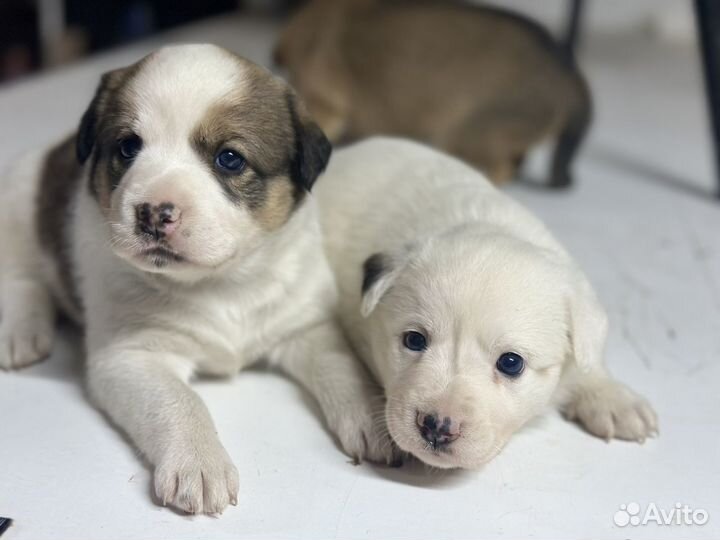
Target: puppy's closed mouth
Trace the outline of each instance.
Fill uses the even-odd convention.
[[[163,267],[173,263],[180,263],[185,261],[184,257],[177,253],[163,246],[157,245],[145,249],[139,253],[141,257],[149,259],[151,263],[157,267]]]
[[[436,456],[443,456],[452,455],[453,453],[449,447],[430,443],[424,443],[424,451],[432,454]]]

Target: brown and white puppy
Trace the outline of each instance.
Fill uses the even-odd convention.
[[[217,435],[206,407],[186,383],[195,372],[228,376],[263,357],[295,377],[314,394],[345,451],[358,458],[390,461],[392,448],[372,420],[372,386],[331,321],[337,293],[322,249],[315,205],[308,192],[328,161],[331,147],[318,127],[308,118],[290,87],[257,65],[210,44],[163,48],[129,67],[105,74],[76,134],[51,149],[22,158],[1,182],[7,206],[0,215],[2,318],[0,329],[0,368],[19,368],[49,355],[56,305],[85,325],[88,385],[91,398],[127,434],[155,467],[154,480],[157,498],[189,512],[219,513],[238,496],[238,473]],[[322,377],[331,365],[333,377]]]
[[[380,0],[312,0],[292,18],[282,34],[275,51],[276,62],[289,70],[290,80],[305,101],[312,115],[333,142],[379,134],[406,136],[441,148],[480,168],[496,183],[511,179],[529,148],[542,141],[557,140],[548,183],[563,187],[571,182],[570,166],[589,123],[591,111],[589,90],[570,53],[558,44],[543,27],[517,14],[488,6],[467,5],[456,1]]]

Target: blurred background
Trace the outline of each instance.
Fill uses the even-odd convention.
[[[8,81],[28,74],[68,63],[98,51],[142,38],[169,28],[218,14],[248,9],[247,3],[240,0],[205,0],[201,2],[190,0],[142,0],[132,1],[52,0],[4,0],[0,5],[0,81]]]
[[[716,184],[707,105],[704,92],[697,33],[692,2],[680,0],[586,0],[581,14],[576,49],[581,68],[590,81],[595,105],[595,117],[591,132],[593,143],[591,153],[611,166],[621,167],[665,185],[703,196],[716,191]],[[239,21],[238,32],[252,29],[258,35],[252,47],[270,49],[277,32],[292,11],[302,4],[301,0],[144,0],[125,1],[62,0],[0,0],[0,88],[34,74],[74,63],[87,56],[141,40],[166,35],[168,30],[196,26],[197,30],[184,32],[195,40],[216,41],[232,21]],[[573,4],[570,0],[498,0],[493,3],[519,12],[543,24],[561,40],[566,37]],[[682,151],[677,151],[678,137],[683,141]],[[269,58],[253,58],[270,65]],[[162,41],[177,39],[168,34]]]
[[[71,62],[94,52],[142,38],[166,29],[223,13],[264,13],[281,18],[301,4],[301,0],[139,0],[132,1],[53,0],[2,0],[0,6],[0,81],[7,81],[41,70]],[[683,45],[694,44],[695,32],[690,3],[674,0],[634,0],[630,2],[601,0],[595,3],[589,1],[591,13],[585,30],[594,35],[625,35],[658,39]],[[563,31],[569,2],[565,0],[498,0],[487,3],[515,9],[544,23],[558,34]]]

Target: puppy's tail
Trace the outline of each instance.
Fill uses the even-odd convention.
[[[572,184],[572,175],[570,171],[570,167],[585,137],[592,120],[592,101],[590,91],[586,79],[576,70],[573,74],[575,89],[575,99],[567,115],[565,123],[558,137],[553,156],[548,185],[552,187],[560,188],[567,187]]]

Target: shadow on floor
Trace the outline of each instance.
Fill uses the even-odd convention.
[[[51,356],[33,365],[13,372],[18,376],[33,377],[52,379],[81,386],[83,381],[84,352],[82,343],[83,337],[82,330],[71,322],[61,319],[56,327]]]
[[[651,163],[645,162],[640,159],[630,156],[609,148],[594,146],[587,153],[587,159],[592,160],[597,163],[625,171],[644,181],[654,183],[665,188],[698,198],[706,202],[714,204],[720,203],[719,194],[698,186],[691,180],[675,174]]]

